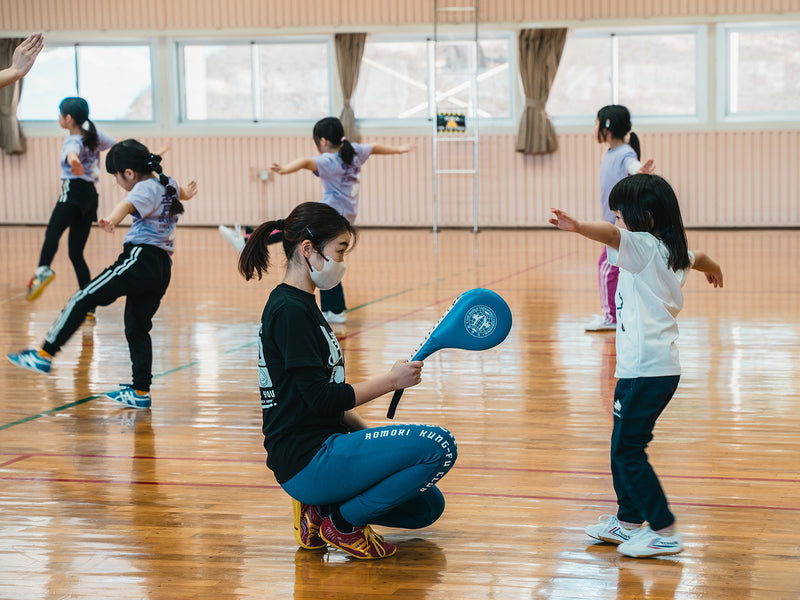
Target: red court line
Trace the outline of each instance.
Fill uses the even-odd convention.
[[[29,458],[46,457],[55,458],[94,458],[136,460],[151,460],[251,464],[265,465],[265,459],[248,459],[205,457],[167,456],[137,455],[120,455],[68,453],[28,453],[23,455],[0,452],[0,456],[5,454],[17,457],[5,463],[0,463],[0,468],[16,463]],[[455,465],[452,470],[460,470],[534,473],[551,474],[612,476],[608,471],[527,468],[521,467],[484,466]],[[800,479],[788,479],[772,477],[734,477],[702,475],[659,474],[659,478],[744,482],[783,483],[800,483]]]
[[[33,477],[0,477],[0,480],[59,483],[83,483],[129,485],[139,485],[181,487],[232,488],[245,489],[282,489],[278,484],[234,484],[191,482],[171,482],[128,480],[61,478]],[[589,504],[594,502],[609,503],[616,503],[616,499],[602,498],[562,497],[515,494],[500,494],[448,491],[447,496],[457,496],[506,499],[539,500],[566,502],[579,502],[583,504]],[[743,509],[759,510],[800,511],[800,507],[786,507],[763,505],[745,505],[714,503],[677,502],[671,501],[671,505],[708,508]]]
[[[598,502],[616,504],[618,500],[609,498],[591,498],[567,497],[494,494],[470,492],[461,492],[447,491],[446,496],[469,496],[493,498],[539,500],[546,500],[563,501],[587,503]],[[715,503],[702,503],[674,501],[670,500],[670,505],[709,508],[723,508],[788,511],[800,511],[800,507],[784,507],[764,505],[746,505]]]
[[[17,457],[0,464],[0,469],[4,468],[17,462],[24,460],[33,455],[29,454],[25,454],[21,455],[14,455]]]

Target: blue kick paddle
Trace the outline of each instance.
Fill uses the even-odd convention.
[[[465,292],[458,296],[428,334],[409,361],[423,360],[436,351],[445,348],[456,348],[476,351],[489,349],[499,344],[507,337],[512,325],[512,317],[510,309],[504,299],[496,293],[487,289],[477,288]],[[394,392],[386,417],[392,419],[404,390],[399,389]]]

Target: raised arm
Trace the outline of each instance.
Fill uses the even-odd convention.
[[[316,163],[312,158],[299,158],[285,165],[273,162],[270,168],[272,171],[281,175],[294,173],[302,169],[306,169],[312,171],[312,172],[317,170]]]
[[[12,57],[12,64],[7,68],[0,71],[0,88],[10,84],[22,78],[29,72],[33,65],[37,56],[41,51],[44,45],[44,39],[42,33],[34,33],[24,40],[15,50]]]
[[[708,282],[715,287],[723,288],[723,276],[720,265],[703,252],[693,252],[695,260],[692,266],[693,269],[703,272]]]
[[[575,232],[587,238],[604,244],[618,250],[620,242],[620,230],[614,225],[605,221],[595,222],[584,222],[576,220],[560,209],[551,209],[554,216],[549,219],[550,223],[560,229],[566,231]]]
[[[403,154],[414,150],[416,147],[416,143],[411,143],[395,147],[382,144],[372,144],[372,149],[371,154],[376,155]]]

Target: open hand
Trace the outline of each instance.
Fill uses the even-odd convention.
[[[654,172],[655,168],[654,159],[649,159],[644,162],[637,173],[642,174],[650,174]]]
[[[12,59],[12,67],[24,76],[29,72],[33,65],[37,56],[43,48],[44,44],[43,33],[34,33],[27,38],[15,49]]]
[[[555,208],[550,208],[554,216],[549,219],[549,223],[562,230],[573,232],[577,231],[578,221],[573,218],[563,211]]]

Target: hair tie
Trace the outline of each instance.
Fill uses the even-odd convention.
[[[275,229],[279,231],[283,231],[284,229],[285,220],[283,219],[278,219],[275,223]]]
[[[340,140],[340,143],[344,141],[346,141],[346,137],[344,136],[342,136]]]

